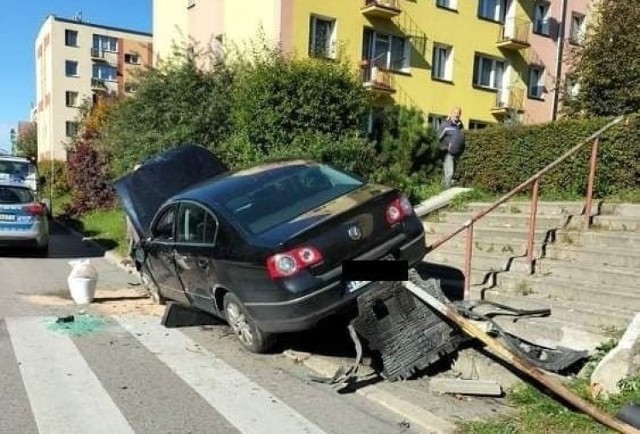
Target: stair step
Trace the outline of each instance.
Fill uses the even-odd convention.
[[[520,214],[492,213],[482,218],[474,224],[474,229],[479,228],[495,227],[504,228],[528,228],[530,218],[529,214]],[[539,215],[536,220],[536,227],[542,229],[560,228],[565,224],[570,217],[558,215]],[[440,222],[449,224],[462,225],[470,219],[471,215],[470,213],[457,212],[445,213],[441,218]]]
[[[537,207],[538,215],[578,215],[582,214],[585,202],[555,202],[539,201]],[[529,214],[531,201],[519,201],[513,200],[499,206],[493,212],[512,214]],[[594,201],[592,205],[592,214],[615,214],[618,208],[615,204],[603,203],[601,207],[598,201]],[[473,202],[466,205],[467,211],[476,212],[486,209],[493,204],[486,202]]]
[[[576,263],[560,260],[556,260],[548,258],[544,258],[538,262],[537,266],[536,275],[545,276],[559,277],[576,281],[587,281],[600,283],[606,285],[626,286],[640,288],[640,272],[635,271],[628,268],[621,268],[601,265],[596,267],[590,266],[587,264]]]
[[[541,298],[559,299],[571,302],[575,300],[580,301],[588,301],[595,304],[611,307],[629,309],[640,312],[640,294],[634,286],[615,286],[560,278],[544,277],[538,275],[528,276],[518,276],[511,273],[502,273],[497,276],[497,284],[503,293],[511,293],[518,296],[525,295],[534,295]]]
[[[528,296],[516,296],[508,294],[503,294],[497,291],[491,290],[484,293],[488,300],[515,307],[527,309],[550,308],[553,316],[556,318],[562,318],[562,321],[569,323],[579,323],[585,325],[589,331],[598,334],[603,334],[605,329],[612,326],[626,329],[635,312],[631,310],[607,307],[585,302],[573,301],[552,300],[547,298],[539,298],[532,295]]]
[[[618,215],[637,218],[640,218],[640,204],[622,203],[624,204],[613,204],[615,207],[615,214]]]
[[[552,243],[546,246],[546,257],[553,259],[571,260],[583,264],[591,264],[595,266],[602,265],[608,265],[617,267],[640,268],[640,251],[633,251],[628,249],[610,248],[593,248],[590,246],[570,246],[557,243]]]
[[[592,230],[601,230],[629,232],[636,232],[640,231],[640,216],[612,215],[604,215],[600,216],[594,216],[592,223]]]
[[[494,227],[474,227],[473,235],[475,240],[483,241],[497,239],[515,242],[528,241],[528,229],[518,228]],[[460,228],[460,225],[445,223],[439,223],[425,222],[424,224],[426,235],[434,241],[439,237],[434,238],[434,235],[445,235],[451,233]],[[535,232],[535,239],[538,241],[543,241],[546,239],[553,239],[553,233],[548,233],[551,231],[541,228],[537,228]],[[464,231],[454,238],[464,239],[466,232]]]
[[[619,232],[600,230],[577,231],[573,230],[567,230],[563,229],[556,233],[556,239],[562,244],[585,246],[592,248],[602,247],[607,248],[617,248],[622,249],[630,248],[634,251],[640,251],[640,233],[634,232]]]
[[[494,271],[503,271],[507,269],[514,271],[527,272],[529,268],[524,257],[511,254],[489,253],[482,251],[474,251],[471,264],[473,269],[483,270],[487,272]],[[439,248],[427,254],[426,259],[432,262],[448,265],[461,269],[463,269],[465,261],[465,254],[463,249],[441,249]]]

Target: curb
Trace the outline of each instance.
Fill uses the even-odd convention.
[[[126,264],[126,258],[121,256],[113,250],[108,250],[102,255],[106,260],[120,268],[125,271],[129,274],[136,274],[137,272],[136,267]],[[94,247],[101,249],[105,248],[90,238],[85,237],[82,233],[72,228],[65,224],[60,220],[54,219],[54,223],[58,225],[74,236],[78,238],[83,242],[91,243]]]
[[[368,400],[385,408],[401,417],[412,425],[418,427],[426,433],[433,434],[449,434],[457,432],[457,428],[455,424],[429,411],[403,399],[397,397],[391,393],[375,385],[372,385],[356,390],[356,394]],[[334,362],[323,357],[316,357],[309,353],[299,352],[291,350],[286,350],[282,354],[296,363],[302,364],[309,369],[319,375],[324,377],[331,378],[336,372],[340,368],[340,364]]]

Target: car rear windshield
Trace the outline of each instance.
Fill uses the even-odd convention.
[[[25,161],[18,161],[0,160],[0,175],[8,175],[12,177],[16,177],[25,178],[31,175],[36,173],[36,169],[35,165],[29,162]]]
[[[31,203],[34,199],[33,195],[28,188],[5,186],[0,186],[0,204],[24,204]]]
[[[259,234],[279,225],[337,198],[363,185],[364,181],[325,165],[305,165],[286,166],[278,169],[270,170],[268,174],[255,175],[259,178],[264,177],[264,182],[257,182],[245,183],[245,187],[242,191],[235,190],[232,198],[223,202],[224,207],[245,229],[254,234]]]

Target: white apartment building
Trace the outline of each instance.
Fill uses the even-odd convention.
[[[50,15],[46,20],[40,30],[35,43],[36,67],[36,114],[38,133],[38,160],[67,160],[66,145],[75,134],[78,127],[79,108],[85,100],[95,101],[99,94],[130,94],[135,92],[135,81],[132,72],[138,68],[151,64],[152,54],[152,34],[136,31],[94,24],[75,19],[71,20]]]

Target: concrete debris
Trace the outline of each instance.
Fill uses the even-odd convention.
[[[616,347],[611,350],[599,363],[592,374],[591,379],[591,389],[593,395],[603,395],[614,394],[620,391],[618,385],[621,380],[632,376],[636,376],[640,374],[640,313],[637,313],[633,319]]]
[[[495,396],[502,396],[502,388],[498,382],[490,380],[469,380],[442,378],[431,378],[429,381],[429,391],[435,393],[442,393],[466,395]]]
[[[296,363],[303,363],[303,362],[311,357],[311,353],[306,352],[302,352],[289,349],[283,352],[283,355]]]

